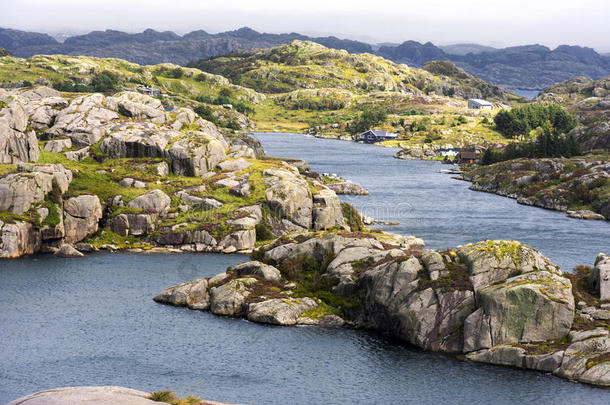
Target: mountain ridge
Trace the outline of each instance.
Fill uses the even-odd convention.
[[[591,48],[577,46],[561,45],[554,49],[538,44],[533,44],[496,49],[473,44],[466,44],[477,52],[466,52],[444,51],[451,48],[436,45],[430,42],[422,43],[409,40],[395,46],[389,45],[375,46],[363,42],[331,36],[323,37],[311,37],[297,33],[271,34],[258,32],[246,26],[235,30],[212,34],[202,30],[193,31],[181,36],[173,32],[148,29],[140,33],[130,33],[114,30],[97,31],[70,37],[63,44],[46,34],[0,28],[0,47],[7,49],[17,57],[29,57],[36,54],[58,54],[121,58],[138,64],[154,64],[168,62],[183,65],[195,60],[217,56],[240,50],[267,48],[297,40],[312,41],[333,49],[344,49],[351,53],[371,53],[399,63],[420,67],[427,62],[438,60],[449,60],[468,72],[500,86],[511,88],[543,89],[555,83],[579,76],[585,76],[597,79],[610,75],[610,56],[600,54]]]

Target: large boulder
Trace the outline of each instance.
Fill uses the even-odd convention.
[[[208,279],[205,278],[196,280],[173,287],[167,289],[163,291],[154,298],[156,302],[169,304],[175,306],[185,306],[191,309],[201,310],[205,310],[209,309],[209,302],[210,298],[208,290]]]
[[[469,267],[470,279],[475,292],[485,287],[505,281],[510,277],[540,269],[544,269],[553,273],[560,273],[559,267],[553,264],[539,252],[535,249],[516,241],[502,240],[489,240],[458,247],[457,252],[461,260]]]
[[[93,235],[98,229],[98,224],[102,216],[102,207],[99,198],[95,195],[82,195],[67,199],[64,203],[64,217],[65,239],[65,243],[75,243],[80,241],[89,236]]]
[[[267,169],[262,173],[265,178],[265,183],[268,187],[266,191],[266,200],[269,207],[275,214],[290,221],[296,225],[305,229],[311,228],[312,224],[312,214],[313,204],[311,191],[309,185],[305,179],[299,175],[297,170],[285,168],[283,169],[276,168],[272,169]]]
[[[33,205],[42,202],[49,193],[55,188],[60,195],[66,192],[73,177],[71,171],[58,164],[56,165],[32,166],[28,165],[20,166],[21,171],[9,174],[0,179],[0,211],[9,211],[15,214],[21,214],[31,209]]]
[[[272,266],[263,263],[258,261],[252,261],[248,262],[244,262],[232,267],[231,271],[235,273],[239,276],[251,275],[255,275],[269,281],[279,281],[281,278],[281,274],[279,270]]]
[[[122,92],[110,97],[106,101],[106,106],[110,109],[128,117],[143,120],[148,120],[152,122],[162,124],[166,122],[169,118],[161,101],[147,95],[134,92]]]
[[[171,202],[171,198],[161,190],[156,189],[139,196],[130,201],[126,206],[130,208],[140,209],[148,213],[156,214],[161,216],[165,216],[169,210]]]
[[[319,305],[311,298],[305,297],[303,298],[271,299],[256,303],[249,304],[248,308],[247,319],[254,322],[264,323],[278,325],[295,325],[299,317],[308,311]]]
[[[507,279],[504,283],[489,286],[478,291],[478,309],[464,321],[464,352],[486,349],[501,344],[528,343],[566,337],[570,330],[574,316],[574,302],[571,283],[568,278],[546,271],[534,271]]]
[[[106,125],[112,121],[120,117],[117,113],[106,108],[106,98],[101,94],[90,95],[78,97],[72,101],[68,107],[60,111],[55,118],[54,125],[46,131],[48,135],[56,137],[61,136],[68,136],[75,145],[84,146],[92,145],[98,142],[106,133]]]
[[[344,227],[344,219],[340,201],[334,191],[325,188],[319,190],[313,197],[312,226],[314,230],[325,230],[336,227]]]
[[[27,114],[22,104],[16,99],[12,98],[0,97],[0,164],[5,163],[35,162],[39,160],[40,151],[35,133],[27,130],[28,119]]]
[[[190,131],[184,134],[167,149],[166,155],[169,160],[172,172],[178,175],[195,176],[199,176],[215,170],[217,164],[226,158],[226,143],[223,139],[212,136],[209,131]]]
[[[246,299],[251,293],[248,287],[258,282],[255,278],[247,277],[232,280],[217,287],[212,286],[209,290],[210,296],[210,310],[213,314],[228,316],[240,316],[244,314],[246,310]]]
[[[379,266],[365,272],[362,276],[362,282],[367,292],[365,303],[367,317],[377,329],[428,350],[454,352],[461,352],[463,343],[463,335],[461,327],[465,318],[475,310],[474,293],[466,289],[422,288],[420,276],[425,269],[417,258],[412,257],[407,260]]]
[[[162,157],[165,157],[165,150],[171,140],[181,137],[183,133],[168,128],[158,127],[154,124],[149,122],[123,122],[110,127],[110,132],[106,138],[100,143],[100,151],[114,158]]]
[[[610,256],[600,253],[597,257],[595,261],[595,266],[591,275],[591,279],[590,281],[595,291],[599,293],[600,301],[610,301]]]
[[[40,233],[29,223],[24,222],[6,223],[0,221],[0,258],[16,258],[21,256],[35,253],[39,250],[41,242]]]

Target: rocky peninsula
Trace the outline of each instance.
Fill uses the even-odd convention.
[[[567,212],[570,217],[585,219],[610,219],[610,161],[607,154],[594,154],[581,157],[571,158],[519,159],[502,162],[486,166],[463,167],[462,178],[473,183],[469,189],[488,192],[516,199],[518,203]]]
[[[276,325],[307,325],[346,326],[371,329],[426,350],[451,353],[473,361],[537,370],[552,373],[560,377],[600,386],[610,386],[610,339],[606,321],[610,319],[609,292],[610,257],[600,253],[593,268],[582,268],[577,274],[566,274],[535,249],[516,241],[484,241],[443,251],[425,250],[420,239],[379,232],[320,232],[292,237],[286,236],[253,252],[251,262],[242,263],[218,275],[169,288],[154,298],[158,302]]]

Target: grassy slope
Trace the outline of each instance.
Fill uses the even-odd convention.
[[[255,120],[260,130],[302,131],[308,128],[315,128],[326,135],[341,135],[347,133],[346,124],[353,119],[367,106],[382,106],[390,112],[387,120],[377,127],[402,134],[404,139],[401,144],[406,146],[421,145],[427,137],[438,140],[434,145],[473,143],[499,143],[505,140],[488,125],[481,125],[482,116],[492,117],[493,113],[468,111],[464,98],[437,96],[444,93],[456,94],[479,88],[489,92],[492,86],[478,79],[463,74],[455,66],[451,76],[431,73],[426,70],[407,67],[370,54],[350,54],[344,51],[334,50],[309,42],[296,41],[275,48],[246,52],[200,61],[194,65],[204,70],[230,77],[232,81],[268,94],[266,101],[255,106]],[[431,122],[427,130],[414,134],[408,128],[413,120],[421,119],[421,115],[429,116]],[[522,100],[494,89],[497,93],[493,100],[512,103]],[[461,128],[449,127],[461,115],[473,115],[469,123]]]
[[[183,75],[178,79],[170,77],[166,72],[179,67],[169,64],[142,66],[119,59],[110,58],[76,57],[57,55],[39,55],[26,59],[10,57],[0,57],[0,83],[20,83],[27,81],[33,83],[40,82],[49,84],[61,81],[70,80],[88,85],[94,76],[105,71],[111,72],[118,77],[120,86],[129,89],[135,89],[139,84],[160,89],[166,95],[168,100],[179,106],[186,106],[194,108],[205,103],[196,102],[196,97],[201,96],[211,99],[216,98],[223,89],[230,92],[232,101],[242,101],[249,105],[254,105],[263,101],[265,97],[253,90],[231,84],[226,78],[203,72],[193,68],[182,68]],[[227,110],[220,106],[205,104],[221,117],[220,122],[221,126],[226,121],[236,118],[237,112]]]

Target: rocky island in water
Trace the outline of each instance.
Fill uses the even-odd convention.
[[[375,222],[338,198],[337,194],[368,195],[366,188],[337,176],[314,172],[305,161],[266,155],[260,143],[246,133],[297,111],[301,124],[321,111],[325,124],[312,122],[310,133],[348,139],[376,112],[357,109],[362,105],[395,105],[395,111],[379,114],[372,124],[403,131],[404,136],[388,146],[402,146],[399,157],[430,156],[427,146],[452,141],[473,144],[473,166],[463,166],[462,178],[473,183],[471,188],[516,198],[520,203],[564,211],[574,218],[610,219],[608,128],[598,120],[608,111],[608,80],[568,88],[580,95],[591,84],[595,94],[569,105],[580,112],[580,125],[571,131],[584,153],[569,157],[523,157],[477,166],[474,151],[483,145],[501,150],[510,143],[488,119],[492,113],[467,111],[467,98],[489,96],[497,107],[509,108],[525,101],[446,62],[431,63],[418,70],[370,55],[354,55],[299,40],[285,45],[191,64],[233,78],[240,71],[239,86],[219,74],[168,64],[142,66],[121,60],[50,55],[23,59],[0,55],[0,78],[10,78],[0,90],[0,258],[11,259],[38,253],[77,258],[96,251],[142,253],[249,253],[250,259],[219,274],[168,287],[153,298],[156,302],[259,323],[283,326],[305,325],[369,330],[427,351],[452,354],[463,360],[532,370],[599,387],[610,387],[610,257],[604,252],[571,272],[563,271],[535,248],[515,240],[486,240],[442,250],[426,249],[423,239],[366,227]],[[55,389],[30,395],[10,404],[84,403],[149,404],[153,401],[177,404],[214,404],[197,398],[178,399],[170,392],[146,392],[111,386]],[[538,97],[565,104],[561,86]],[[295,84],[291,71],[317,71]],[[342,122],[325,122],[337,112]],[[320,75],[319,69],[332,69],[333,75]],[[407,152],[417,143],[417,153]]]

